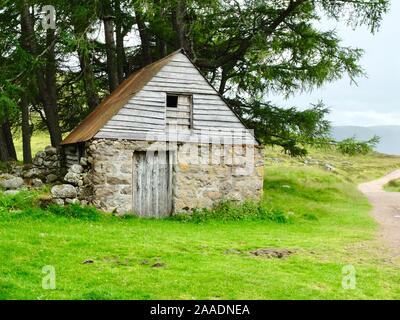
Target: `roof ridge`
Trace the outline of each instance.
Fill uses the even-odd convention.
[[[164,57],[149,64],[137,70],[130,75],[122,82],[121,82],[120,86],[123,86],[125,82],[127,82],[126,84],[130,83],[135,80],[136,77],[142,72],[149,69],[162,62],[170,58],[176,54],[180,52],[184,53],[186,56],[186,54],[183,49],[179,49],[179,50],[173,52]],[[120,93],[119,98],[124,92],[124,90],[121,90],[121,95]]]

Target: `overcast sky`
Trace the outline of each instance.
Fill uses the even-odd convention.
[[[400,125],[400,30],[399,26],[400,20],[400,0],[392,0],[391,10],[384,18],[381,29],[374,35],[370,34],[365,28],[355,30],[342,24],[333,24],[342,40],[344,45],[361,48],[365,50],[361,63],[369,78],[358,78],[358,86],[350,84],[350,80],[347,78],[333,83],[329,83],[309,94],[300,94],[283,101],[279,97],[273,100],[289,106],[295,106],[306,107],[321,100],[331,109],[330,119],[333,125],[357,125],[361,126],[384,125]],[[332,25],[326,22],[327,27]]]

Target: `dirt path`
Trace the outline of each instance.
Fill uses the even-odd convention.
[[[359,190],[365,194],[374,207],[372,214],[381,226],[381,236],[390,248],[394,256],[400,256],[400,192],[387,192],[383,190],[383,186],[390,181],[396,179],[400,179],[400,170],[397,170],[377,180],[365,183],[359,185]]]

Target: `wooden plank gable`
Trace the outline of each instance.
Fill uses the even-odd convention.
[[[155,135],[162,140],[167,140],[167,132],[176,131],[179,140],[185,141],[193,140],[193,136],[205,135],[216,136],[215,131],[221,139],[232,140],[234,136],[241,133],[246,144],[257,144],[253,135],[242,123],[217,92],[207,81],[186,55],[181,52],[177,52],[169,60],[144,86],[141,90],[132,97],[96,134],[95,138],[116,138],[136,140],[153,140]],[[166,107],[166,98],[168,93],[191,97],[191,110],[172,110]],[[182,111],[189,112],[190,116],[190,123]],[[177,122],[172,121],[174,114]]]

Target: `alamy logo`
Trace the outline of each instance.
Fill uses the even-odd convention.
[[[54,6],[50,5],[46,5],[42,7],[42,12],[41,10],[42,16],[42,26],[44,30],[52,29],[56,29],[56,11]]]
[[[352,265],[347,265],[342,268],[342,276],[343,274],[342,283],[342,288],[348,290],[352,290],[356,289],[356,270],[354,266]]]
[[[42,273],[46,275],[42,278],[42,288],[46,290],[52,290],[56,289],[56,274],[55,267],[50,265],[47,265],[42,268]]]

